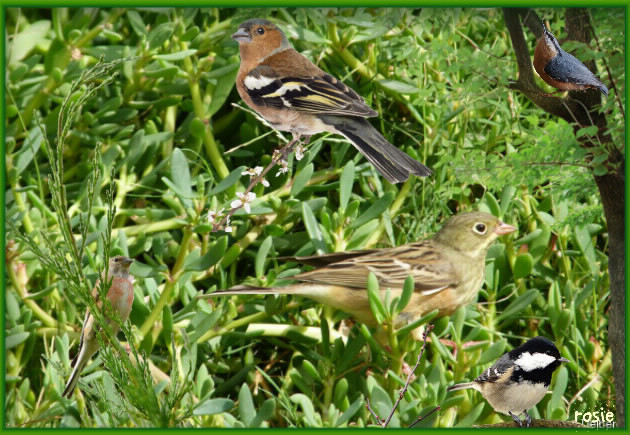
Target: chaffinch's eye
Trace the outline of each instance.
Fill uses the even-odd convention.
[[[262,27],[258,27],[260,28],[256,28],[258,29],[256,30],[259,35],[263,35],[265,32],[264,28]]]
[[[486,233],[487,229],[486,225],[482,223],[475,223],[473,227],[473,231],[478,234],[482,235]]]

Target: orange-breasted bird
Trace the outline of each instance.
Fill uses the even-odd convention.
[[[542,26],[543,32],[536,45],[533,64],[535,69],[541,78],[551,86],[563,91],[580,90],[584,90],[588,88],[595,88],[600,90],[604,95],[608,95],[608,89],[585,65],[572,55],[562,49],[554,35],[547,28],[543,21]]]
[[[106,282],[112,281],[106,295],[112,307],[118,314],[122,322],[126,321],[131,311],[134,296],[133,289],[133,279],[129,272],[129,268],[133,260],[123,256],[116,256],[109,259],[108,275]],[[99,343],[97,335],[98,326],[88,308],[86,312],[82,328],[78,352],[72,362],[73,369],[62,395],[69,398],[74,390],[83,369],[91,358],[99,349]],[[98,308],[103,309],[103,301],[99,300],[99,293],[98,289],[100,282],[99,278],[92,292],[92,296],[96,301]],[[108,318],[108,323],[115,334],[119,329],[118,323]]]
[[[306,257],[296,257],[296,261],[317,267],[313,270],[290,277],[300,283],[276,288],[264,288],[246,285],[241,285],[203,296],[207,297],[248,294],[290,294],[307,297],[351,314],[357,320],[370,326],[376,323],[370,307],[366,288],[369,272],[375,273],[383,301],[388,288],[391,293],[391,298],[400,297],[406,277],[411,274],[414,279],[414,292],[404,311],[395,322],[403,325],[437,309],[441,315],[448,315],[460,307],[473,301],[484,281],[485,273],[485,258],[489,247],[499,236],[513,232],[516,228],[487,213],[469,212],[452,216],[432,238],[392,248],[342,252]],[[415,338],[420,339],[420,332],[417,328],[414,332]]]
[[[406,181],[411,173],[417,176],[428,176],[432,171],[388,142],[365,118],[377,116],[377,112],[370,108],[356,92],[319,68],[293,48],[282,31],[272,22],[262,19],[251,19],[242,23],[231,37],[239,43],[241,61],[236,80],[236,86],[239,94],[246,104],[258,113],[276,129],[291,132],[295,138],[303,138],[307,141],[310,136],[322,132],[329,132],[342,135],[356,147],[390,183]]]

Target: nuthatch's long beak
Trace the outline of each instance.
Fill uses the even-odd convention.
[[[231,35],[232,39],[240,43],[241,42],[251,42],[251,37],[249,33],[245,30],[239,28],[235,33]]]

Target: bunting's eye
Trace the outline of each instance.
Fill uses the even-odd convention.
[[[260,27],[256,29],[256,31],[259,35],[263,35],[265,32],[264,28],[262,27]]]
[[[487,232],[487,227],[485,224],[481,223],[475,223],[473,227],[473,231],[478,234],[483,235]]]

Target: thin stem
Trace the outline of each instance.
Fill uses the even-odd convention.
[[[400,391],[399,396],[394,405],[388,417],[383,421],[372,409],[369,402],[369,399],[366,399],[366,407],[376,420],[377,424],[384,428],[388,426],[396,410],[405,394],[423,355],[426,346],[428,334],[434,327],[434,325],[430,323],[426,325],[423,335],[423,344],[417,358],[416,363],[408,375],[403,389]],[[440,408],[439,406],[423,417],[421,417],[412,424],[412,426]]]
[[[392,409],[392,411],[383,424],[383,427],[387,427],[393,416],[395,411],[407,390],[410,383],[423,355],[426,345],[428,333],[434,328],[434,324],[427,324],[427,325],[423,334],[423,343],[415,365],[408,375],[404,386],[400,393],[398,398]]]
[[[408,426],[408,428],[410,428],[414,426],[418,423],[423,420],[429,416],[433,413],[440,410],[441,408],[440,406],[436,406],[435,408],[430,411],[430,412],[423,416],[419,416],[415,422]]]
[[[291,302],[278,311],[273,313],[261,312],[244,317],[233,321],[216,330],[210,330],[197,339],[197,343],[203,343],[216,336],[219,336],[224,334],[239,327],[263,320],[270,316],[299,308],[300,304],[299,302]]]
[[[282,160],[285,160],[300,140],[300,136],[295,136],[292,140],[285,145],[281,150],[275,153],[271,161],[259,175],[251,179],[251,181],[248,187],[242,194],[246,195],[252,191],[254,187],[258,184],[271,169]],[[221,220],[220,222],[213,225],[213,233],[223,228],[237,210],[243,207],[243,205],[232,208]]]
[[[183,236],[175,265],[174,265],[170,276],[165,284],[160,297],[150,313],[140,328],[140,335],[143,339],[151,328],[153,324],[162,312],[163,309],[170,300],[173,289],[183,271],[183,265],[188,252],[188,246],[193,234],[191,228],[185,227]]]

